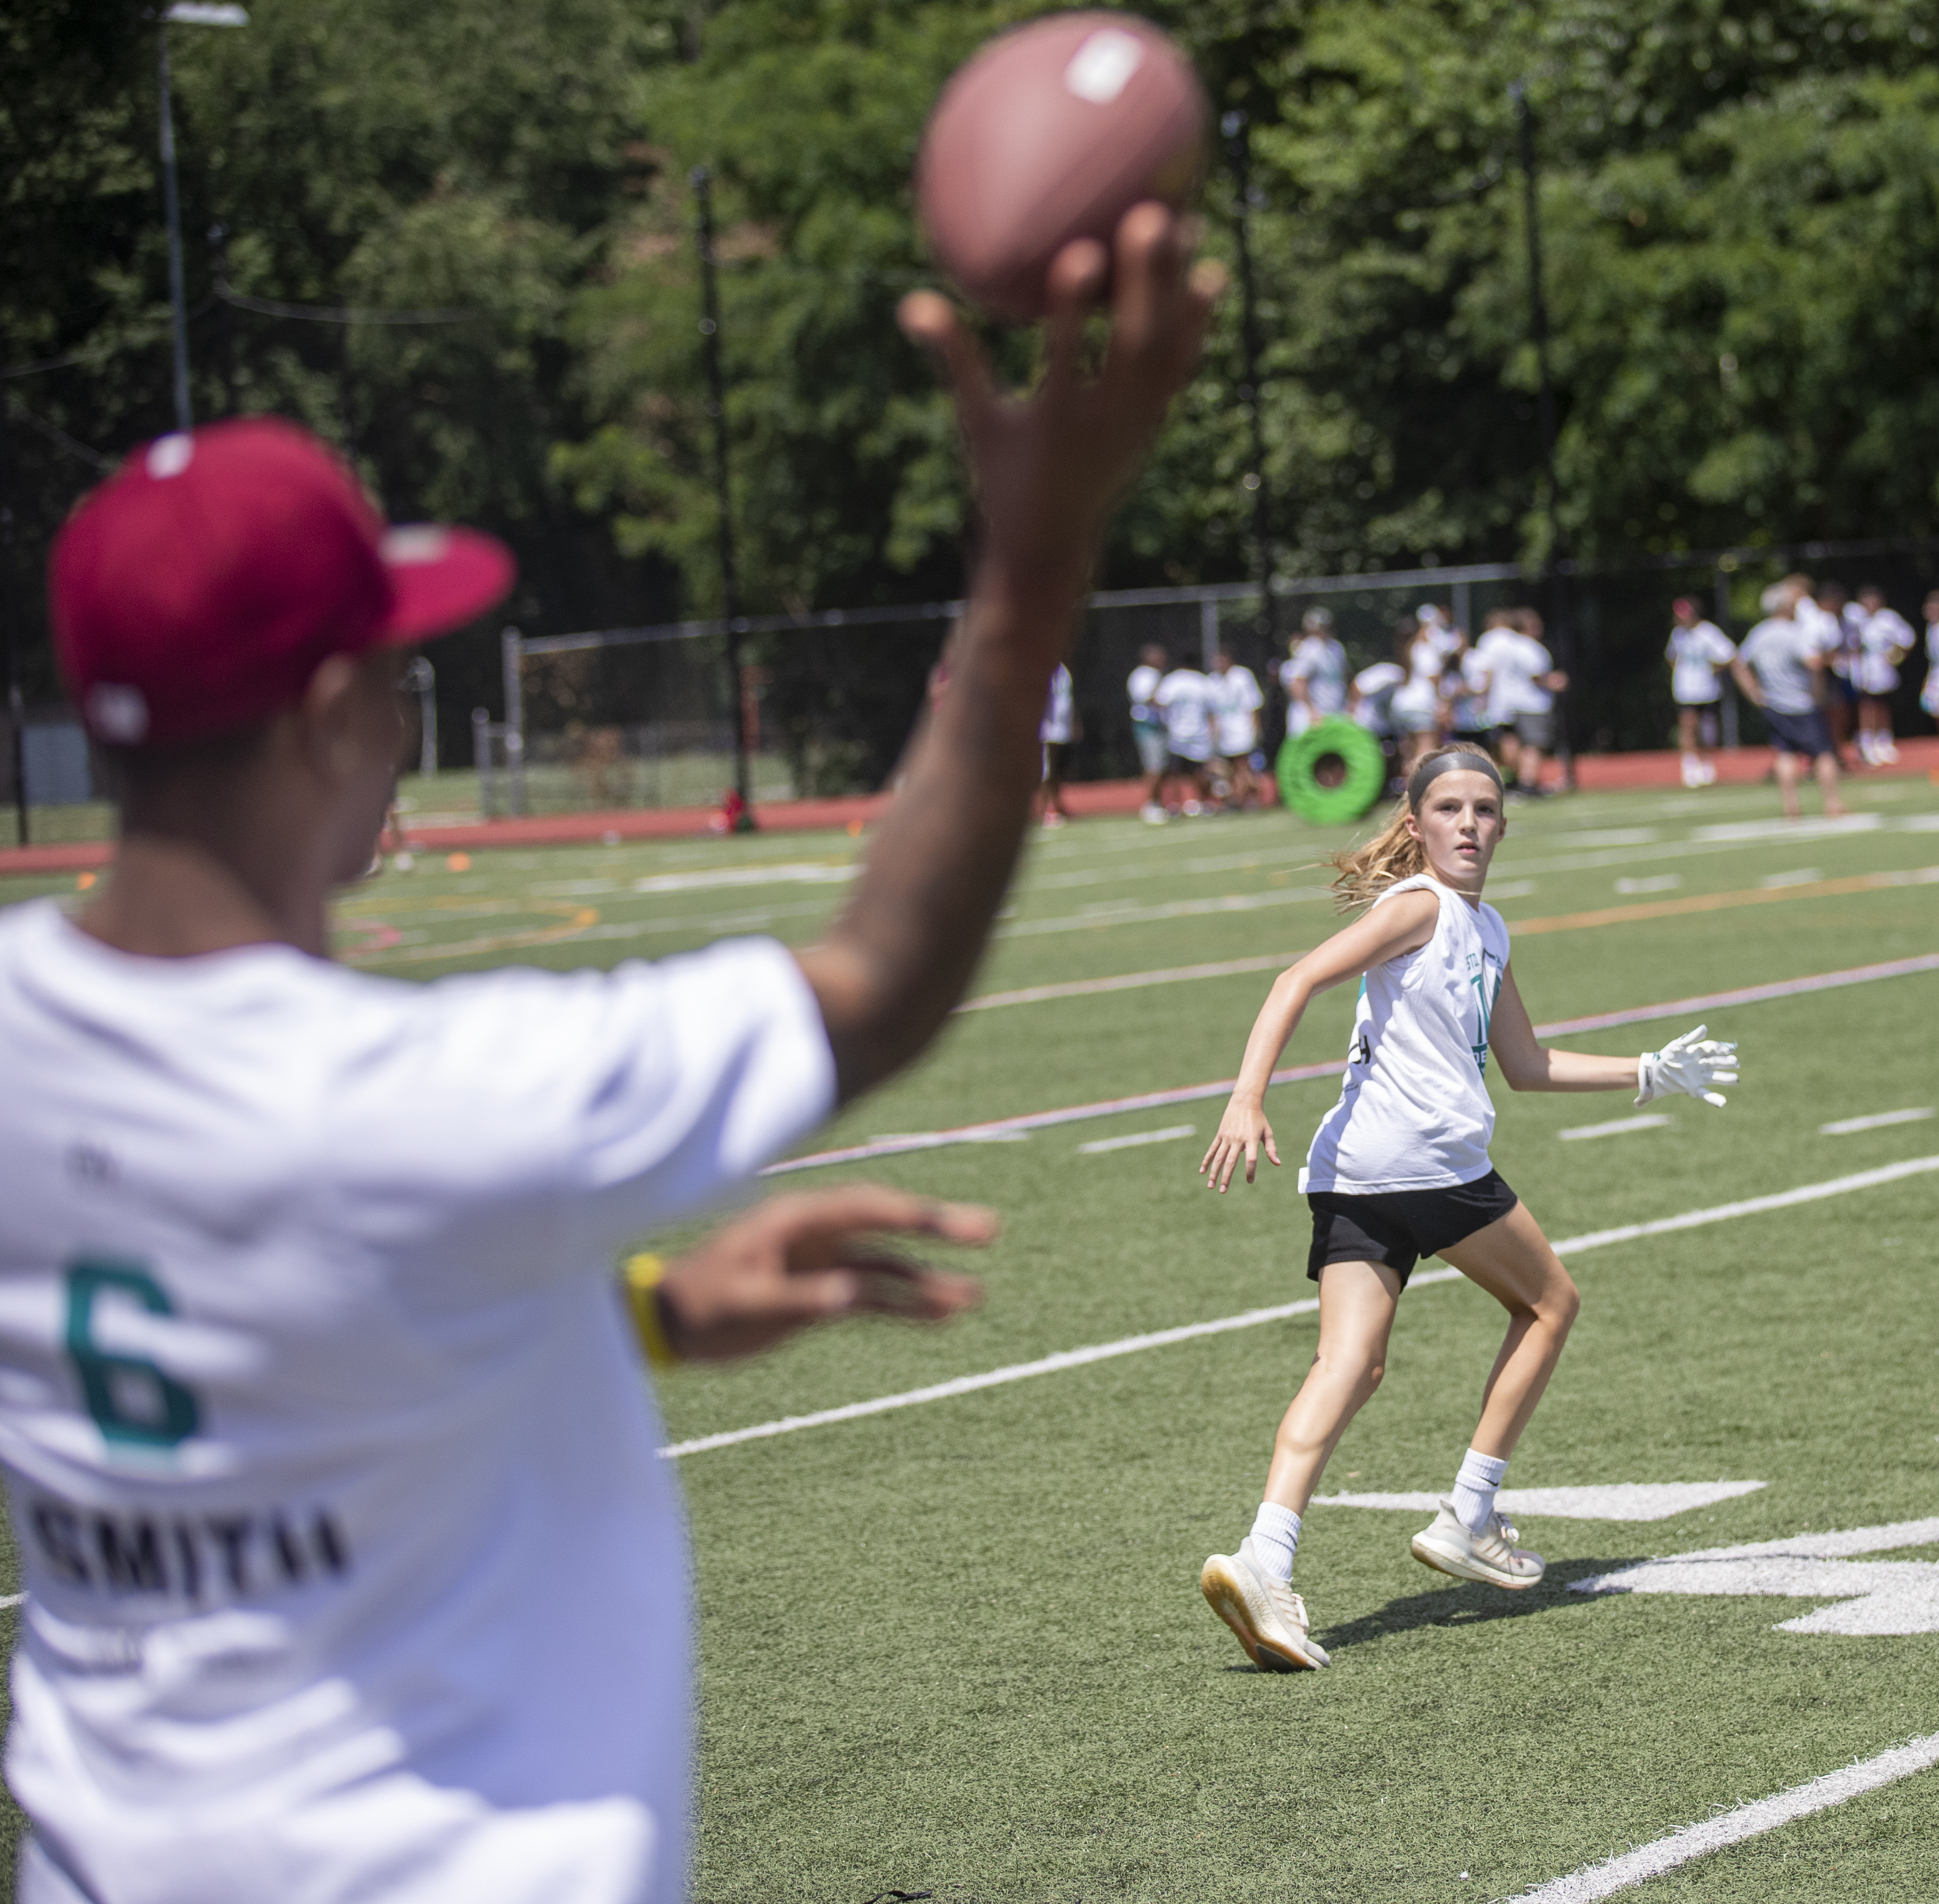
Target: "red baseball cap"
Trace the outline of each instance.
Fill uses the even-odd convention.
[[[55,540],[49,576],[52,616],[62,668],[91,732],[104,742],[126,745],[194,741],[262,719],[297,700],[325,658],[414,642],[463,625],[504,598],[516,579],[515,560],[501,542],[475,531],[427,525],[386,528],[344,463],[310,433],[283,421],[265,418],[228,421],[149,443],[82,501]]]

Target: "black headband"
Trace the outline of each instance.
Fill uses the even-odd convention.
[[[1472,771],[1482,773],[1494,781],[1499,792],[1505,792],[1504,784],[1493,762],[1485,755],[1463,750],[1441,750],[1429,756],[1414,770],[1408,783],[1407,795],[1409,810],[1417,812],[1421,798],[1434,780],[1447,771]]]

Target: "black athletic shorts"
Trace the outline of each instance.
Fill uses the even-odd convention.
[[[1774,750],[1812,759],[1834,751],[1828,720],[1822,709],[1815,707],[1805,713],[1790,715],[1767,709],[1764,717]]]
[[[1419,1258],[1438,1254],[1509,1213],[1519,1200],[1498,1172],[1490,1169],[1484,1176],[1464,1185],[1429,1190],[1371,1194],[1308,1193],[1313,1227],[1307,1274],[1316,1282],[1326,1264],[1342,1261],[1376,1261],[1398,1271],[1404,1288]]]

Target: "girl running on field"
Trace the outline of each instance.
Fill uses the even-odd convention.
[[[1201,1589],[1259,1668],[1280,1672],[1329,1665],[1289,1584],[1302,1516],[1341,1435],[1380,1382],[1397,1303],[1418,1258],[1439,1255],[1508,1311],[1508,1333],[1484,1387],[1481,1423],[1435,1519],[1411,1543],[1416,1559],[1447,1574],[1516,1590],[1535,1586],[1545,1568],[1495,1507],[1506,1464],[1548,1384],[1578,1308],[1577,1290],[1535,1220],[1489,1163],[1494,1115],[1484,1078],[1491,1048],[1511,1089],[1561,1092],[1636,1089],[1638,1105],[1679,1091],[1722,1106],[1716,1086],[1737,1080],[1735,1045],[1706,1041],[1703,1026],[1636,1060],[1548,1051],[1539,1045],[1510,969],[1508,930],[1480,896],[1505,825],[1502,783],[1485,752],[1459,744],[1428,754],[1409,775],[1402,806],[1375,840],[1335,859],[1341,906],[1365,914],[1281,975],[1253,1027],[1238,1081],[1201,1171],[1222,1194],[1242,1158],[1250,1184],[1260,1150],[1280,1163],[1262,1099],[1278,1057],[1315,993],[1356,978],[1362,981],[1341,1098],[1315,1134],[1300,1181],[1313,1211],[1308,1276],[1319,1283],[1320,1337],[1315,1361],[1278,1429],[1261,1508],[1237,1553],[1207,1559]]]

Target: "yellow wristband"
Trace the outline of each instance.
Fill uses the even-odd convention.
[[[659,1311],[656,1292],[668,1267],[664,1259],[656,1254],[641,1252],[624,1259],[620,1267],[629,1310],[637,1337],[650,1366],[656,1370],[673,1367],[680,1361],[667,1337]]]

